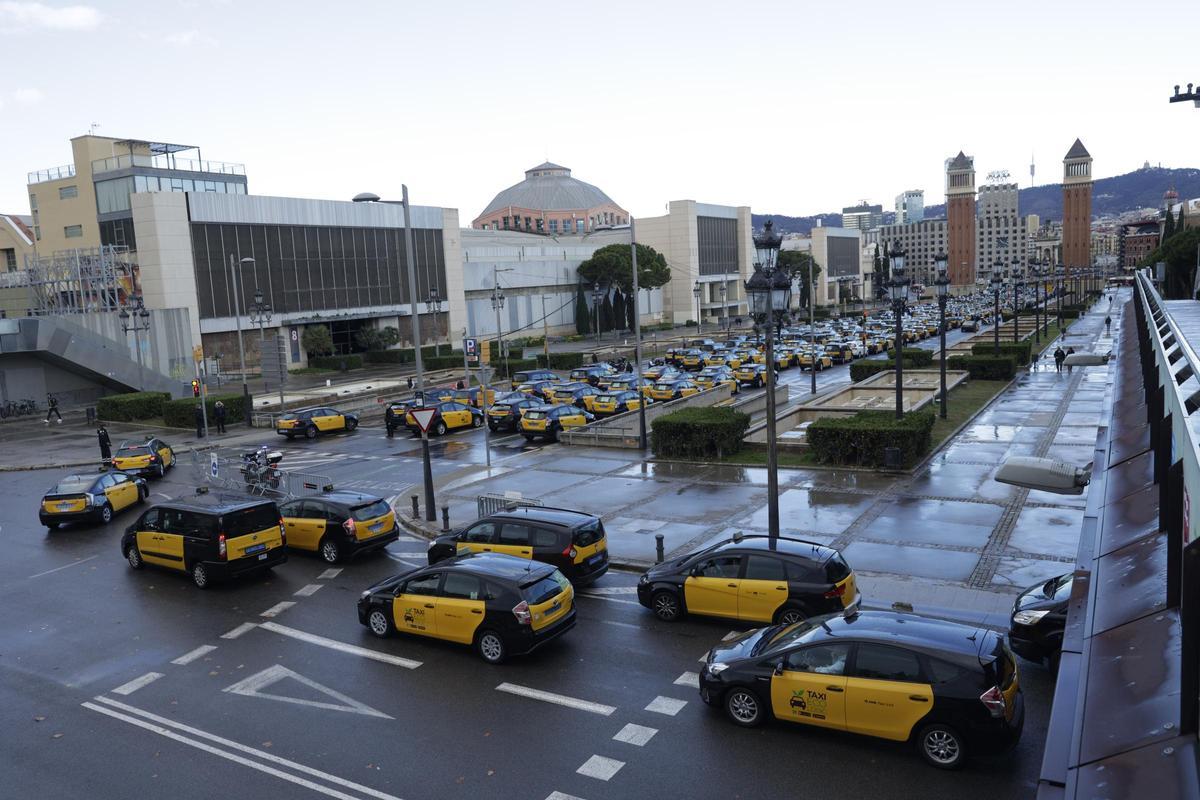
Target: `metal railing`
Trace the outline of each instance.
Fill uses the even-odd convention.
[[[238,492],[282,501],[299,497],[319,495],[334,490],[332,479],[324,475],[280,468],[266,468],[257,478],[243,473],[244,465],[240,451],[215,449],[203,452],[192,450],[192,468],[197,481],[213,488]]]
[[[27,184],[33,184],[57,180],[67,178],[74,177],[76,173],[74,164],[68,164],[27,173]]]
[[[93,174],[97,174],[135,167],[141,167],[168,170],[231,175],[245,175],[245,168],[243,164],[227,162],[178,158],[171,156],[153,156],[141,154],[129,154],[94,160],[92,164]]]
[[[515,492],[507,492],[503,494],[485,493],[477,497],[477,518],[481,519],[498,512],[521,507],[541,507],[542,503],[538,499],[526,498]]]

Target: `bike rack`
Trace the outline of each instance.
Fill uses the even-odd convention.
[[[267,497],[281,501],[301,497],[318,495],[334,490],[333,482],[329,476],[280,468],[275,469],[280,479],[275,487],[264,482],[248,481],[242,474],[243,463],[240,451],[222,450],[218,449],[202,452],[192,451],[192,466],[197,482],[213,488],[238,492],[258,497]],[[216,457],[217,475],[212,476],[213,457]]]

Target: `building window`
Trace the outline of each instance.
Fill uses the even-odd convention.
[[[78,196],[78,189],[77,185],[71,185],[69,186],[64,186],[59,188],[59,196],[60,200],[75,198]]]
[[[65,238],[81,238],[83,234],[81,225],[70,225],[64,227],[64,234]]]
[[[531,217],[524,217],[524,227],[526,231],[532,230],[531,221]]]
[[[8,249],[0,250],[0,255],[2,255],[6,271],[11,272],[16,270],[17,268],[16,254],[15,249],[10,248]]]
[[[553,219],[549,221],[550,231],[553,235],[558,233],[558,219]]]
[[[576,233],[582,234],[584,231],[584,222],[582,219],[578,219],[575,221],[576,225]]]
[[[32,212],[36,214],[38,210],[37,200],[36,195],[31,193],[29,196],[30,200],[30,207]]]

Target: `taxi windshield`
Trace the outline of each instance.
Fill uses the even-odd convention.
[[[753,655],[775,651],[792,645],[804,643],[814,638],[816,633],[824,623],[824,617],[814,617],[786,626],[782,626],[778,630],[767,634],[756,644]]]
[[[51,490],[51,494],[61,494],[86,492],[91,486],[95,478],[80,476],[70,476],[59,481]]]
[[[546,416],[545,411],[535,410],[526,411],[525,418],[530,419],[544,419]]]
[[[127,445],[123,444],[119,449],[118,454],[135,455],[142,455],[149,454],[150,452],[149,446],[144,444],[132,445]]]

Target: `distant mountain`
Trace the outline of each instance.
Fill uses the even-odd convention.
[[[1182,199],[1200,197],[1200,169],[1185,168],[1175,169],[1148,167],[1132,172],[1095,181],[1093,192],[1093,216],[1112,216],[1142,208],[1162,208],[1163,194],[1173,185]],[[1021,215],[1036,214],[1043,220],[1062,220],[1062,192],[1060,183],[1019,189],[1019,207]],[[777,229],[787,232],[808,234],[820,219],[823,226],[841,226],[841,214],[829,213],[803,217],[765,214],[753,214],[753,225],[757,230],[767,218],[773,219]],[[945,216],[945,204],[925,206],[926,218]],[[885,212],[885,217],[895,218],[893,212]]]

